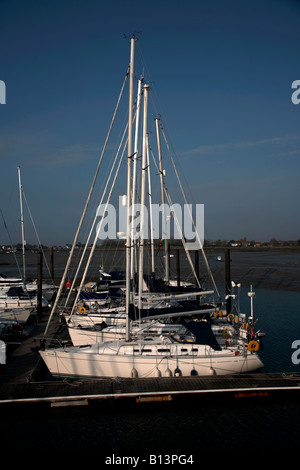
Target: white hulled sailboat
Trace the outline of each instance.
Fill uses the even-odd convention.
[[[227,338],[223,334],[215,336],[211,323],[198,314],[203,313],[203,306],[195,310],[185,304],[182,312],[175,312],[174,315],[181,315],[184,319],[181,329],[172,330],[172,334],[162,329],[160,334],[141,334],[140,328],[132,325],[131,311],[137,309],[140,315],[143,311],[143,293],[142,289],[143,275],[143,248],[139,253],[139,287],[137,299],[137,305],[132,302],[130,271],[131,261],[130,253],[131,241],[129,228],[130,224],[131,179],[133,102],[134,53],[135,37],[131,41],[129,102],[128,137],[127,192],[127,230],[126,253],[126,315],[125,338],[122,330],[122,338],[115,341],[107,341],[77,346],[42,349],[40,354],[53,376],[85,378],[110,377],[132,377],[209,375],[213,374],[224,375],[253,371],[264,366],[257,354],[258,341],[248,342],[248,338],[240,334]],[[144,104],[141,205],[143,209],[144,185],[144,179],[146,164],[147,110],[149,86],[144,84]],[[166,314],[164,309],[156,309],[156,316],[164,319],[173,315],[172,306]],[[141,226],[145,222],[141,216]],[[147,321],[152,318],[148,315]]]

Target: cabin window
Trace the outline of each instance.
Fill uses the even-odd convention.
[[[162,348],[158,349],[158,352],[163,353],[169,353],[170,351],[170,349],[164,349],[166,348],[160,349]]]

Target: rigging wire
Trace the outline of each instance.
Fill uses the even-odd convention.
[[[100,202],[101,196],[103,192],[105,187],[105,183],[108,179],[110,170],[113,163],[113,157],[117,149],[117,144],[111,149],[111,158],[108,163],[105,173],[101,179],[102,183],[100,187],[97,191],[98,196],[94,203],[93,209],[91,211],[90,217],[88,223],[86,224],[86,228],[82,238],[83,241],[87,240],[89,232],[89,228],[93,224],[94,216],[95,212],[96,212]],[[74,266],[70,273],[69,272],[69,277],[72,278],[77,277],[78,269],[76,271],[76,267],[80,259],[81,250],[77,250],[77,255],[74,261]],[[123,139],[122,134],[122,130],[127,123],[128,117],[129,116],[125,116],[119,135],[115,141],[118,142]],[[96,269],[98,274],[99,266],[93,266],[93,274]],[[92,275],[91,272],[92,271],[90,268],[90,276]],[[74,272],[76,272],[75,277]],[[103,259],[102,264],[103,266]]]
[[[76,297],[72,307],[71,314],[72,315],[73,313],[81,291],[89,265],[92,256],[94,251],[98,236],[100,232],[104,218],[102,217],[98,227],[97,230],[92,249],[91,249],[88,261],[84,272],[82,278],[80,285],[78,289]],[[124,154],[126,147],[128,139],[126,139],[126,142],[124,146],[123,152],[121,156],[111,188],[109,193],[104,212],[105,213],[107,209],[115,182],[117,177]]]
[[[97,202],[97,207],[101,206],[103,202],[104,197],[108,187],[109,182],[111,178],[113,171],[115,165],[125,138],[126,133],[128,128],[128,122],[126,124],[124,123],[125,127],[122,135],[120,141],[119,146],[116,153],[115,158],[109,172],[107,171],[108,176],[105,177],[106,184],[102,192],[102,195],[99,203],[99,199]],[[69,300],[70,295],[74,287],[77,277],[80,268],[91,236],[95,225],[96,220],[98,216],[96,210],[96,214],[94,217],[86,243],[80,260],[78,264],[77,269],[69,293],[65,302],[65,307]],[[125,150],[127,144],[126,140],[124,147],[120,162],[114,179],[113,186],[114,186],[119,170],[120,166]],[[133,118],[133,123],[136,118],[137,109]],[[88,272],[86,268],[85,273]],[[109,198],[111,196],[111,192],[110,194]],[[116,252],[114,256],[116,256]],[[88,264],[89,267],[89,261]],[[81,285],[82,288],[82,282]],[[102,220],[101,223],[102,225]]]
[[[203,246],[199,237],[194,221],[190,212],[190,210],[188,202],[180,180],[178,172],[176,168],[174,160],[167,141],[166,138],[162,125],[160,125],[163,134],[169,153],[179,184],[186,204],[188,208],[193,225],[196,235],[197,241],[199,242],[201,251],[206,265],[207,270],[210,276],[213,283],[215,289],[219,297],[220,297],[212,272],[209,266],[207,258],[204,251]]]
[[[107,145],[111,132],[119,106],[125,85],[127,81],[129,75],[130,65],[127,69],[125,77],[122,86],[115,109],[113,115],[106,138],[100,157],[90,190],[88,196],[77,230],[65,269],[61,281],[58,292],[47,323],[44,333],[44,337],[46,336],[48,329],[54,313],[58,304],[59,300],[64,284],[65,280],[70,264],[78,238],[85,216],[87,208],[90,202],[91,197],[98,175],[102,161]]]
[[[97,211],[96,213],[86,242],[86,243],[80,260],[78,264],[78,266],[69,293],[65,302],[65,306],[67,305],[69,298],[70,295],[74,287],[77,277],[80,268],[83,261],[84,256],[86,252],[90,238],[94,229],[95,224],[98,217]],[[119,155],[120,150],[124,140],[128,125],[126,125],[123,134],[122,138],[112,166],[108,177],[106,181],[106,183],[99,205],[101,206],[111,178],[117,160]],[[124,153],[124,151],[123,151],[115,178],[117,176]],[[102,219],[103,221],[103,218],[104,214],[103,214]],[[82,287],[83,283],[81,283]],[[98,230],[97,233],[99,232]]]
[[[43,255],[44,260],[47,268],[48,273],[53,285],[54,285],[54,280],[52,279],[50,269],[48,265],[44,250],[43,249],[38,233],[33,219],[32,214],[29,207],[25,193],[23,187],[22,188],[22,192],[25,203],[34,229],[39,245],[39,247]]]
[[[189,200],[193,202],[194,198],[187,179],[182,167],[170,138],[170,134],[168,130],[167,120],[156,89],[155,86],[155,82],[151,78],[149,70],[146,64],[146,62],[140,47],[137,42],[137,50],[144,69],[146,70],[146,74],[149,78],[148,82],[149,81],[151,85],[152,93],[150,94],[150,98],[157,117],[163,117],[165,131],[168,138],[168,142],[171,142],[170,146],[171,146],[174,157],[176,160],[176,165],[180,170],[182,177],[185,182],[185,187],[189,193]],[[207,234],[207,229],[205,229],[205,233]]]
[[[160,121],[160,127],[162,131],[172,164],[183,196],[188,208],[189,209],[189,207],[185,193],[174,161],[164,130]],[[202,253],[208,273],[209,273],[215,289],[219,297],[219,293],[211,271],[201,242],[193,220],[192,215],[189,210],[189,214],[191,218],[196,235],[197,241],[199,242]],[[194,275],[199,286],[200,287],[198,276],[196,273],[188,251],[185,245],[185,241],[181,231],[175,211],[171,211],[173,212],[174,219],[178,229],[181,234],[182,240],[183,245],[189,262]],[[169,202],[170,207],[172,207],[172,203],[170,195],[166,187],[164,187],[165,194]],[[155,164],[158,171],[159,171],[157,164],[154,159]]]
[[[173,206],[173,203],[170,194],[164,183],[164,192],[168,201],[170,209],[171,209],[173,216],[175,222],[179,233],[180,233],[183,246],[189,263],[194,276],[197,282],[199,288],[201,286],[193,264],[191,258],[190,254],[187,248],[186,247],[186,243],[177,217],[176,212],[175,210],[172,210]],[[152,151],[151,153],[156,167],[156,168],[159,174],[160,171]]]

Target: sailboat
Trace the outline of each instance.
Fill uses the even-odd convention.
[[[252,342],[240,334],[226,336],[224,326],[221,335],[215,335],[211,322],[204,316],[205,306],[188,301],[177,306],[177,313],[173,305],[159,309],[143,308],[143,248],[139,252],[139,267],[137,305],[132,299],[130,270],[131,264],[130,203],[132,195],[131,188],[132,154],[133,93],[135,36],[131,40],[131,47],[129,73],[130,80],[129,89],[127,184],[126,274],[125,337],[122,331],[122,337],[117,340],[55,348],[46,348],[39,352],[52,375],[56,377],[96,378],[101,377],[152,377],[157,376],[224,375],[254,371],[264,366],[257,353],[259,343],[253,332]],[[181,318],[181,327],[170,332],[161,330],[161,334],[141,334],[142,322],[136,331],[132,312],[138,311],[140,322],[146,309],[147,311],[147,320],[177,316]],[[145,84],[143,90],[144,102],[142,170],[146,168],[147,111],[149,86]],[[141,207],[144,201],[144,179],[145,171],[142,172]],[[216,313],[216,307],[206,309]],[[54,304],[52,314],[56,310]],[[141,217],[141,224],[145,223]]]
[[[22,265],[23,271],[22,273],[14,251],[12,249],[20,276],[18,277],[7,277],[0,273],[0,319],[7,320],[12,317],[15,321],[19,317],[24,321],[26,311],[30,312],[32,310],[37,307],[37,280],[30,281],[26,280],[25,248],[26,242],[24,236],[23,198],[24,194],[21,179],[21,171],[20,166],[17,167],[18,173],[20,207],[20,215],[22,239]],[[43,297],[42,301],[44,306],[48,306],[48,302]],[[4,222],[5,227],[8,231],[5,221]],[[2,213],[3,221],[4,217]]]
[[[137,318],[136,311],[137,307],[139,319],[144,319],[141,329],[142,333],[147,331],[145,320],[156,318],[190,315],[197,316],[215,312],[215,306],[204,306],[195,300],[191,301],[188,297],[204,296],[214,293],[197,289],[190,284],[178,287],[173,286],[169,279],[167,255],[165,260],[166,281],[155,277],[154,249],[153,240],[151,236],[151,265],[152,275],[148,276],[143,273],[142,269],[139,270],[138,280],[134,279],[135,275],[134,266],[135,245],[132,246],[132,254],[130,262],[130,280],[133,287],[135,283],[135,292],[133,302],[130,306],[129,316],[132,321]],[[126,312],[124,305],[125,294],[122,284],[123,277],[118,272],[113,287],[107,286],[109,291],[91,292],[81,292],[87,270],[87,267],[77,294],[78,303],[75,301],[70,313],[63,313],[74,346],[79,341],[83,344],[93,341],[97,342],[114,337],[119,338],[124,336]],[[150,176],[149,147],[148,135],[146,135],[147,153],[147,172],[149,187],[149,198],[150,208],[152,201]],[[159,154],[160,177],[163,208],[165,203],[163,187],[161,151]],[[139,111],[142,92],[142,78],[138,82],[137,105],[137,116]],[[138,154],[138,143],[139,121],[138,116],[136,122],[134,155]],[[162,323],[155,329],[152,323],[147,323],[153,332],[168,331],[168,324],[162,327]],[[132,200],[134,205],[136,174],[136,159],[134,159]],[[136,321],[131,331],[137,333],[139,327]],[[165,253],[168,253],[166,239],[165,246]],[[143,293],[143,308],[140,304],[141,299]],[[107,275],[103,280],[107,283]],[[115,287],[118,282],[120,287]],[[156,120],[157,131],[159,131]]]

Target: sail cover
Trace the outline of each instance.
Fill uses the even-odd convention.
[[[106,299],[107,295],[108,295],[107,291],[105,292],[98,293],[92,292],[81,292],[80,295],[80,299],[85,300],[99,300]]]
[[[183,321],[183,325],[195,336],[195,343],[205,345],[211,346],[214,350],[221,350],[221,348],[217,341],[217,340],[211,328],[211,323],[204,321],[191,321],[187,322]]]

